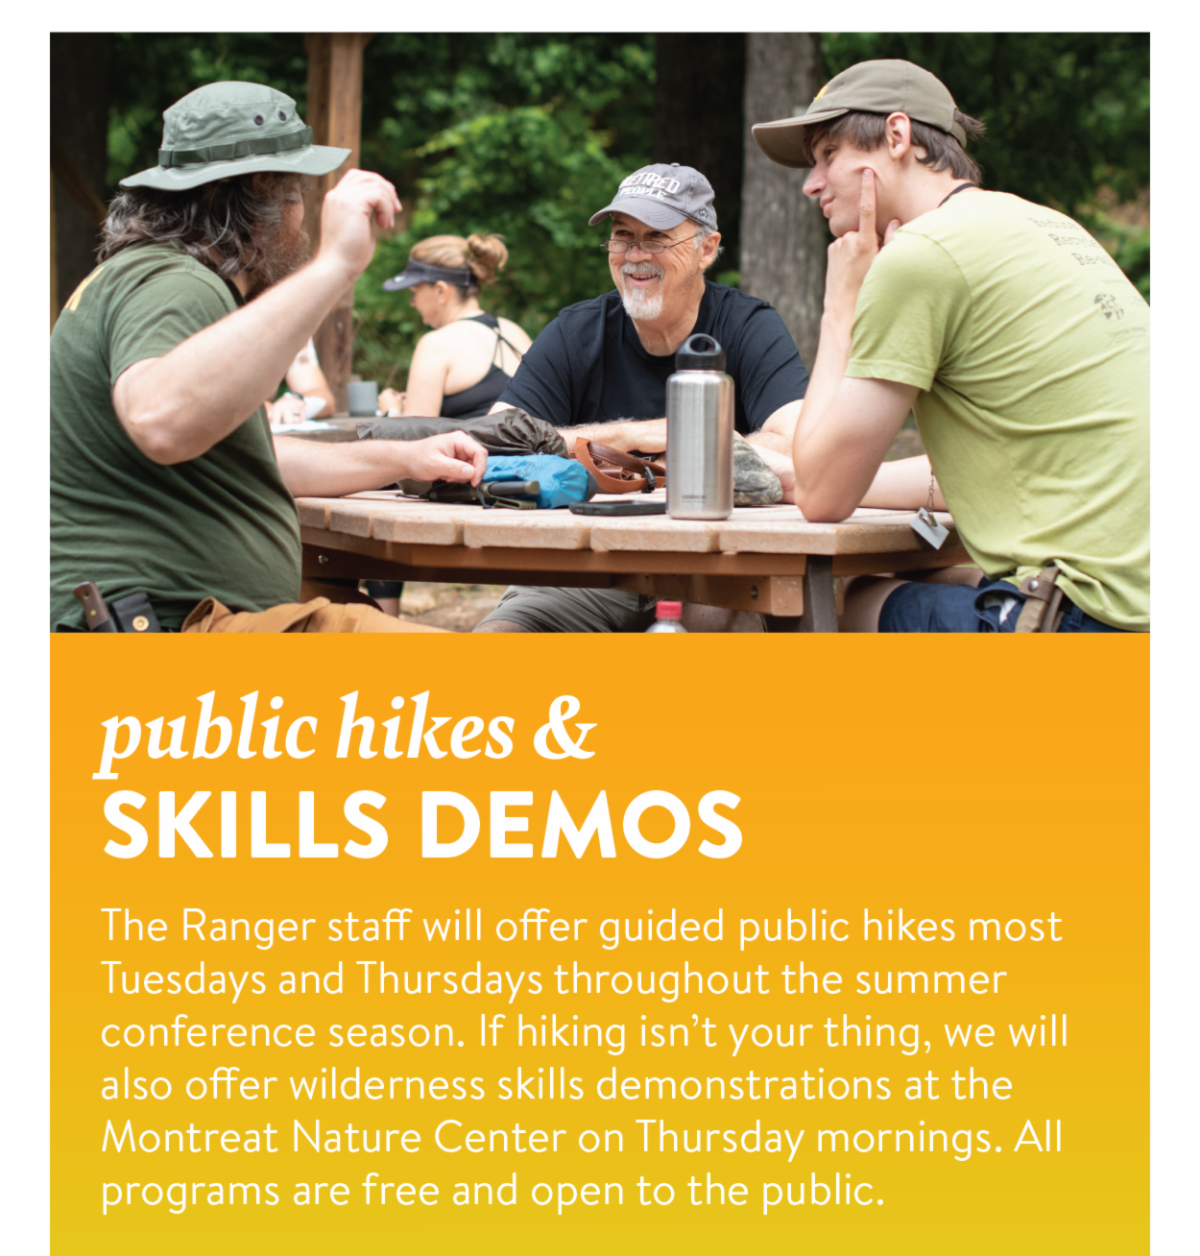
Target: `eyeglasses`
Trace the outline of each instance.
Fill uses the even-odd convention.
[[[645,253],[655,255],[695,238],[695,234],[670,243],[659,240],[630,240],[611,238],[605,241],[603,246],[607,252],[614,254],[621,254],[632,248],[636,248]]]

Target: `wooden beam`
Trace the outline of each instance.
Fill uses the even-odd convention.
[[[50,216],[51,238],[50,299],[50,328],[53,333],[59,309],[58,294],[57,233],[57,227],[55,215],[55,177],[52,169],[50,175]]]
[[[108,212],[105,203],[77,172],[63,148],[52,132],[50,139],[51,171],[62,183],[64,187],[83,211],[91,216],[99,227],[103,227]]]
[[[316,248],[320,241],[320,208],[325,195],[346,171],[358,165],[361,136],[363,49],[373,35],[352,33],[305,34],[305,46],[309,61],[306,121],[312,127],[314,143],[351,149],[348,159],[333,173],[320,178],[305,200],[306,228]],[[353,288],[349,289],[322,323],[314,338],[320,364],[333,393],[336,413],[344,414],[348,412],[347,386],[351,372],[354,334],[353,313]]]

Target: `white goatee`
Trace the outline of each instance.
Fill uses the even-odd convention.
[[[661,315],[663,303],[661,288],[653,295],[641,288],[622,287],[623,306],[628,316],[635,320],[653,321]],[[652,275],[662,279],[666,273],[663,269],[648,262],[626,263],[621,267],[621,274]]]

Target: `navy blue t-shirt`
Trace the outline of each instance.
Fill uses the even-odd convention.
[[[616,289],[601,296],[565,308],[535,339],[499,400],[561,427],[622,419],[647,419],[665,416],[665,384],[674,369],[674,354],[656,356],[645,351]],[[804,397],[809,377],[786,325],[770,304],[725,285],[707,282],[693,332],[711,335],[726,352],[726,370],[735,383],[735,428],[744,435],[758,430],[776,409]]]

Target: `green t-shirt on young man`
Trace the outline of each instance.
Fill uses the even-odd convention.
[[[1013,575],[1015,582],[1055,560],[1066,596],[1101,622],[1123,629],[1149,629],[1149,306],[1100,245],[1069,217],[1007,194],[969,190],[901,228],[872,265],[858,297],[848,376],[896,381],[920,388],[914,408],[922,440],[965,546],[989,577]]]
[[[235,310],[241,302],[237,290],[175,246],[152,244],[129,247],[95,269],[63,308],[51,339],[51,628],[83,630],[82,609],[70,590],[83,580],[95,581],[107,601],[138,591],[147,593],[163,627],[176,630],[196,603],[211,595],[233,610],[259,610],[300,599],[300,545],[296,508],[278,469],[265,410],[261,407],[234,431],[200,457],[171,466],[159,466],[139,451],[122,428],[110,398],[116,378],[134,362],[167,354],[180,343]]]

